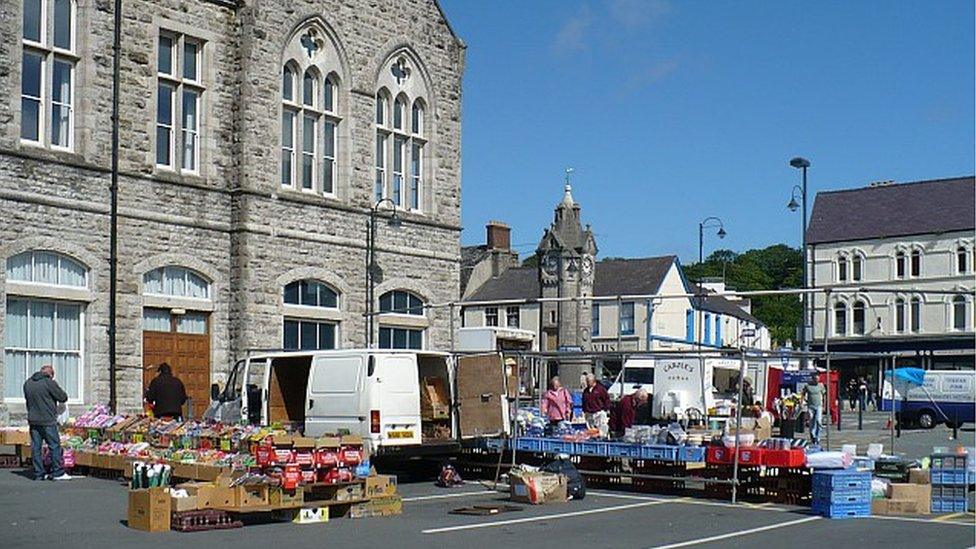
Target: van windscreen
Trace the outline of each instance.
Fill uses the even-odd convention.
[[[625,368],[624,373],[624,383],[647,384],[653,384],[654,380],[654,368]]]

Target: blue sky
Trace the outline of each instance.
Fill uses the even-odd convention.
[[[729,236],[723,241],[706,235],[706,254],[718,246],[741,250],[782,242],[798,246],[801,221],[784,207],[800,175],[787,164],[795,154],[810,158],[810,207],[815,191],[863,186],[877,180],[909,181],[974,173],[974,6],[970,1],[918,2],[865,1],[763,2],[636,0],[579,1],[575,0],[441,0],[450,22],[468,45],[463,96],[463,244],[483,243],[485,221],[498,218],[513,226],[513,242],[524,257],[532,253],[562,193],[564,168],[574,166],[573,192],[597,235],[601,257],[679,254],[685,263],[697,259],[697,222],[708,215],[722,218]]]

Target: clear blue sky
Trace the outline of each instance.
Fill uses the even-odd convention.
[[[780,242],[799,245],[799,216],[784,208],[800,175],[787,164],[795,154],[810,158],[810,207],[816,191],[863,186],[874,180],[909,181],[974,173],[974,6],[969,0],[930,2],[885,1],[769,2],[634,0],[581,1],[575,0],[441,0],[451,24],[468,45],[463,96],[463,244],[483,243],[485,221],[498,218],[513,226],[513,242],[524,257],[532,253],[561,196],[564,168],[574,166],[573,192],[597,235],[601,256],[642,256],[678,253],[686,263],[697,259],[697,222],[711,214],[724,219],[728,238],[706,237],[706,253],[720,246],[741,251]]]

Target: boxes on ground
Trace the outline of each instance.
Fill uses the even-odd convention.
[[[886,516],[907,515],[926,514],[920,512],[918,508],[918,502],[913,500],[902,500],[882,498],[872,499],[871,508],[872,515]]]
[[[909,472],[909,482],[913,484],[930,484],[930,474],[929,470],[925,469],[910,469]]]
[[[532,504],[562,503],[567,501],[567,480],[566,476],[550,473],[517,471],[510,474],[510,496],[512,501]]]
[[[390,475],[375,475],[366,478],[365,491],[366,498],[372,498],[397,495],[397,477]]]
[[[350,506],[349,513],[349,518],[365,518],[383,516],[394,516],[402,513],[402,498],[398,495],[375,498],[368,502],[361,503]]]
[[[130,528],[153,532],[169,531],[170,527],[171,499],[168,488],[152,488],[143,490],[133,490],[129,491],[127,520]]]

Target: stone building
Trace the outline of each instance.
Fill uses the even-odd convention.
[[[185,381],[199,411],[206,403],[209,383],[220,382],[230,366],[250,349],[363,347],[365,342],[365,236],[369,210],[381,201],[376,250],[384,278],[377,284],[378,346],[445,348],[450,337],[448,310],[422,307],[457,299],[459,285],[461,82],[465,48],[433,0],[129,0],[123,3],[119,63],[117,373],[119,408],[138,409],[149,366],[168,361]],[[43,363],[52,362],[74,405],[108,401],[109,385],[110,194],[113,146],[113,2],[98,0],[13,0],[0,4],[0,168],[0,302],[3,417],[23,417],[22,380]],[[395,209],[401,223],[397,229],[383,222]]]

